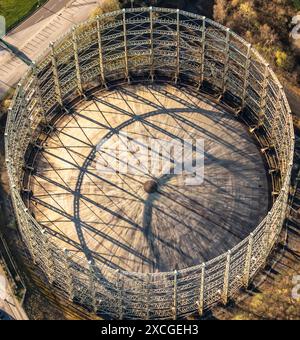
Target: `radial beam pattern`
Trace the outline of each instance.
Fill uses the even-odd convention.
[[[261,155],[248,131],[233,116],[202,98],[171,86],[129,86],[110,91],[102,92],[77,106],[75,113],[61,118],[39,154],[35,166],[37,171],[31,179],[32,199],[32,208],[38,221],[46,228],[56,232],[55,241],[59,246],[86,257],[94,257],[116,269],[137,272],[171,271],[192,266],[211,259],[232,248],[247,236],[263,220],[268,208],[268,186],[266,173]],[[186,170],[176,174],[166,170],[164,166],[156,168],[147,166],[149,141],[154,139],[162,148],[175,141],[186,141],[199,140],[204,142],[204,181],[191,186],[186,180],[189,175]],[[129,161],[134,171],[121,172],[111,171],[117,156],[114,149],[121,134],[133,142]],[[145,190],[145,183],[152,188],[155,183],[155,190]],[[178,162],[176,152],[170,162]]]

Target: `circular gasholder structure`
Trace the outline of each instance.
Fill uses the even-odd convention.
[[[282,87],[269,65],[247,42],[225,27],[204,17],[178,10],[159,8],[136,8],[110,13],[79,25],[49,47],[48,51],[34,64],[18,86],[8,116],[6,131],[6,160],[13,203],[20,231],[33,259],[51,285],[67,298],[95,313],[118,319],[176,319],[203,312],[220,302],[225,304],[250,282],[265,263],[277,240],[286,217],[294,147],[294,133],[290,109]],[[161,167],[155,175],[148,173],[126,173],[105,171],[117,157],[112,150],[118,133],[124,133],[132,143],[132,158],[144,148],[140,137],[161,141],[204,140],[204,180],[197,183],[184,172],[164,174]],[[140,169],[147,162],[142,158],[136,158],[134,165]],[[173,164],[179,161],[173,154]]]

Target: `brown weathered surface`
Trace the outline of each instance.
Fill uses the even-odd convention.
[[[39,154],[36,163],[37,173],[30,179],[33,192],[32,209],[38,221],[47,228],[58,233],[54,240],[60,246],[89,259],[93,257],[115,268],[142,272],[165,271],[183,268],[197,264],[221,254],[235,245],[252,231],[267,213],[268,203],[268,186],[262,158],[257,148],[246,130],[234,117],[212,104],[173,87],[149,87],[137,86],[101,93],[96,99],[79,104],[74,115],[62,118],[57,125],[57,129],[48,139],[43,152]],[[135,140],[145,136],[168,141],[176,139],[205,139],[205,179],[202,185],[188,186],[185,181],[186,174],[165,176],[162,171],[154,178],[158,183],[158,192],[149,195],[144,189],[144,183],[154,177],[140,171],[135,174],[114,174],[98,170],[99,163],[105,167],[112,163],[110,148],[113,146],[118,128]],[[144,162],[143,156],[136,165],[142,166]],[[110,137],[103,142],[103,137]]]

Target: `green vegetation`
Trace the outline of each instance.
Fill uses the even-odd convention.
[[[0,0],[0,15],[4,16],[6,20],[6,25],[8,30],[9,29],[13,27],[21,21],[27,16],[31,13],[40,5],[46,2],[48,0],[39,0],[41,1],[35,0]]]
[[[300,10],[300,0],[292,0],[293,4],[293,6],[294,6],[296,10]]]
[[[11,104],[11,101],[13,97],[14,91],[14,90],[12,87],[0,101],[0,119],[5,115],[6,115]]]

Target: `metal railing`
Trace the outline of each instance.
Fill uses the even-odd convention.
[[[49,48],[31,69],[18,86],[9,112],[5,136],[6,140],[6,159],[14,207],[21,233],[37,265],[42,268],[51,284],[65,293],[66,297],[98,313],[103,313],[115,318],[156,319],[180,318],[198,312],[201,316],[204,311],[219,302],[226,303],[238,293],[241,287],[246,287],[263,265],[277,240],[286,216],[294,147],[294,133],[290,110],[282,87],[267,63],[248,43],[228,29],[204,17],[181,11],[159,8],[135,8],[106,14],[94,20],[78,25]],[[99,262],[88,263],[85,259],[74,256],[56,246],[51,236],[34,218],[22,200],[23,180],[26,172],[32,171],[27,162],[28,148],[41,148],[37,141],[37,137],[44,126],[50,123],[60,110],[68,110],[73,100],[97,88],[106,88],[117,83],[132,83],[141,81],[175,83],[192,88],[196,91],[210,94],[229,107],[245,122],[260,144],[267,161],[273,186],[273,207],[261,224],[245,239],[230,251],[204,264],[178,271],[146,274],[116,271]]]

